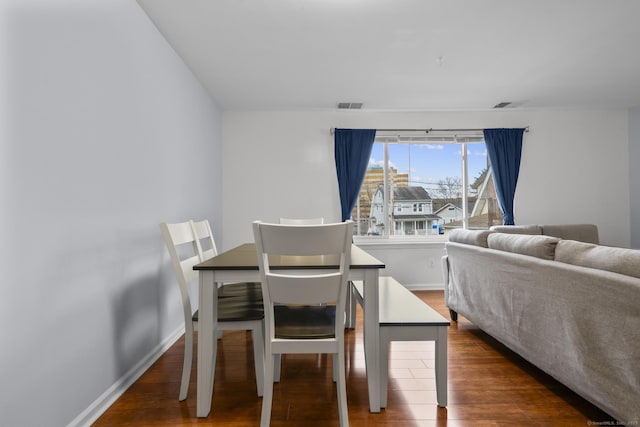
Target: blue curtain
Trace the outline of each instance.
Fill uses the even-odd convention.
[[[513,202],[519,173],[523,138],[524,128],[517,128],[507,129],[503,128],[501,129],[484,129],[484,136],[495,185],[498,202],[502,212],[504,225],[515,225],[513,207]]]
[[[341,213],[342,221],[348,220],[356,203],[362,182],[367,168],[373,145],[376,133],[375,129],[335,129],[334,135],[335,147],[335,159],[341,205]]]

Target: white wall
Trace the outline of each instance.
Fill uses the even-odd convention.
[[[223,117],[223,142],[224,172],[223,195],[224,246],[228,248],[252,239],[250,223],[256,219],[275,221],[281,216],[323,216],[329,220],[339,220],[339,203],[333,153],[333,139],[329,132],[330,127],[379,128],[470,128],[530,126],[531,131],[525,135],[521,170],[515,203],[516,222],[520,224],[588,222],[599,226],[602,243],[629,247],[629,196],[627,111],[525,111],[503,110],[480,112],[386,113],[361,111],[309,112],[224,112]],[[431,246],[429,260],[421,251],[413,251],[414,257],[387,252],[385,263],[405,262],[400,266],[393,265],[398,271],[410,269],[422,263],[439,266],[439,261],[432,258],[441,254],[441,248]],[[432,273],[421,271],[405,279],[410,284],[431,284],[441,274],[436,266]],[[369,248],[384,255],[384,248]]]
[[[637,165],[640,165],[640,106],[629,110],[629,171],[630,193],[631,245],[632,248],[640,249],[640,167]]]
[[[205,218],[221,223],[221,116],[215,104],[133,0],[0,0],[0,260],[2,273],[0,283],[0,426],[61,426],[70,423],[128,371],[178,332],[182,323],[180,298],[158,226],[161,221],[176,221],[188,218]]]
[[[385,264],[385,268],[380,275],[393,277],[409,289],[443,289],[443,275],[441,265],[441,258],[444,254],[445,241],[437,242],[383,243],[363,242],[355,241],[359,246]]]

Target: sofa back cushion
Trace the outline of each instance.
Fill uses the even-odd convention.
[[[543,234],[541,226],[533,224],[531,225],[504,225],[492,226],[489,230],[501,233],[517,234],[534,235],[538,235]]]
[[[589,243],[598,244],[599,240],[598,229],[596,225],[592,224],[567,224],[563,225],[542,225],[542,234],[556,237],[567,240],[572,240]]]
[[[634,277],[640,278],[640,250],[603,246],[570,240],[562,240],[557,244],[555,260],[561,262],[586,267],[604,270]]]
[[[559,238],[540,235],[524,235],[504,233],[493,233],[488,236],[488,247],[493,249],[525,255],[553,261],[557,243],[561,240]]]
[[[453,242],[466,244],[484,247],[488,247],[487,242],[487,237],[492,233],[488,230],[475,230],[453,229],[449,234],[449,241]]]

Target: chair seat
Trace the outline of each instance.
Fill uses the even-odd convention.
[[[282,305],[274,307],[274,319],[275,329],[274,333],[276,338],[287,339],[310,339],[335,338],[335,306],[331,305],[315,306],[286,306]]]
[[[254,299],[258,301],[262,301],[262,286],[260,282],[241,282],[239,283],[227,284],[223,286],[218,289],[218,298],[236,297],[240,296]]]
[[[218,300],[218,321],[221,322],[245,321],[254,320],[260,320],[264,318],[264,308],[262,302],[244,302],[241,297],[231,297],[229,298],[223,298]],[[198,321],[199,313],[197,309],[192,316],[193,321]]]
[[[262,305],[256,306],[227,306],[221,303],[226,300],[219,300],[218,313],[218,321],[221,322],[246,321],[253,320],[262,320],[264,317],[264,309]]]

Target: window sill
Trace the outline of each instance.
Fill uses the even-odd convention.
[[[448,241],[448,237],[444,235],[430,235],[428,236],[421,236],[409,237],[405,236],[401,237],[381,237],[359,236],[354,236],[354,244],[362,247],[367,246],[403,246],[403,247],[415,245],[423,246],[428,245],[436,245],[440,246]]]

